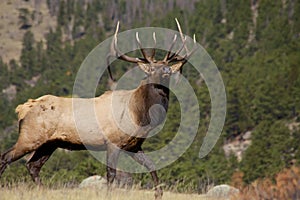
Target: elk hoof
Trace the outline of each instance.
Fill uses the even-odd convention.
[[[155,193],[155,200],[161,200],[163,195],[163,190],[159,187],[160,188],[156,188]]]

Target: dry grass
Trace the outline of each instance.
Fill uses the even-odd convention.
[[[74,188],[52,189],[47,188],[43,187],[37,188],[39,187],[30,186],[26,184],[19,184],[16,186],[0,188],[1,200],[33,200],[31,199],[40,200],[78,200],[87,199],[91,200],[95,199],[100,200],[122,200],[126,199],[135,200],[154,200],[154,191],[139,190],[113,189],[108,197],[106,189],[84,188],[85,189]],[[164,193],[163,200],[202,200],[207,199],[203,195],[193,194],[183,194],[173,193],[165,191]]]
[[[241,189],[242,192],[237,196],[236,200],[250,200],[255,199],[259,200],[270,199],[278,199],[282,200],[295,199],[300,199],[300,168],[294,166],[288,169],[284,169],[279,173],[275,177],[275,182],[269,179],[268,178],[254,181],[251,185],[246,186]]]

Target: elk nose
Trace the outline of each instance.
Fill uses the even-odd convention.
[[[166,66],[164,67],[163,68],[163,73],[170,74],[171,72],[171,71],[170,67]]]

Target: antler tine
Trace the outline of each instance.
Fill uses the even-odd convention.
[[[118,20],[115,32],[113,37],[112,40],[110,47],[110,51],[107,55],[106,57],[108,70],[110,78],[113,80],[114,80],[111,73],[110,62],[110,58],[113,57],[117,57],[118,59],[122,59],[122,60],[134,63],[143,62],[141,59],[128,56],[124,54],[118,49],[117,44],[117,36],[119,29],[119,22]]]
[[[119,28],[119,22],[118,20],[115,32],[113,37],[112,40],[110,47],[110,51],[106,57],[107,65],[108,72],[110,77],[110,79],[114,81],[114,79],[111,72],[110,62],[109,62],[111,57],[115,56],[118,57],[118,52],[115,47],[117,42],[117,35]]]
[[[187,40],[185,36],[182,44],[182,45],[178,51],[177,49],[177,52],[172,54],[169,58],[168,60],[170,61],[168,62],[173,61],[174,58],[178,58],[178,57],[180,53],[183,49],[185,46],[186,40]],[[177,60],[178,62],[178,59]]]
[[[187,37],[183,35],[182,30],[178,21],[176,17],[175,19],[180,35],[182,42],[183,43],[180,49],[175,53],[171,56],[169,58],[169,62],[174,61],[186,61],[183,63],[187,62],[188,58],[192,56],[192,55],[198,48],[198,46],[196,44],[196,38],[194,33],[193,37],[194,47],[192,51],[189,51],[186,45]],[[185,49],[186,53],[184,56],[179,56],[180,52],[184,49],[183,48]]]
[[[139,38],[138,32],[136,32],[136,38],[138,45],[145,60],[150,63],[152,61],[150,57],[148,57],[146,52],[144,48],[142,48],[142,45]]]
[[[117,44],[117,35],[119,28],[119,21],[118,21],[116,29],[111,45],[111,49],[109,55],[110,56],[115,56],[122,60],[134,63],[141,62],[142,60],[138,58],[128,56],[124,54],[118,49]]]
[[[184,43],[184,40],[185,38],[182,32],[182,30],[179,22],[177,18],[175,18],[176,23],[179,31],[180,35],[181,38],[183,43]],[[184,44],[184,47],[187,53],[188,53],[188,50],[186,46]]]
[[[170,46],[169,50],[163,60],[165,62],[169,60],[170,59],[170,55],[172,50],[177,38],[177,35],[175,34],[172,42]],[[172,57],[175,55],[173,54],[171,57]]]
[[[119,30],[119,26],[120,22],[118,20],[116,28],[114,35],[114,39],[117,40],[117,34]]]
[[[156,41],[157,43],[156,39],[156,35],[154,31],[153,33],[154,47],[152,48],[151,59],[152,60],[154,60],[155,55],[156,51]]]
[[[196,38],[195,34],[193,34],[193,38],[194,46],[192,51],[187,54],[185,59],[187,59],[192,56],[192,54],[200,47],[196,45],[197,41],[196,43]]]
[[[193,51],[191,51],[185,55],[184,59],[188,60],[196,51],[196,50],[200,47],[195,44],[197,43],[196,40],[195,34],[193,34],[193,38],[194,46],[192,50]]]

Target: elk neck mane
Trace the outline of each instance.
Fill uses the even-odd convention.
[[[160,84],[152,83],[147,83],[145,79],[138,88],[134,91],[130,100],[129,106],[131,110],[135,113],[135,117],[134,117],[137,124],[143,126],[150,124],[149,110],[153,105],[157,104],[162,106],[165,110],[166,113],[168,109],[169,93],[169,88]]]

